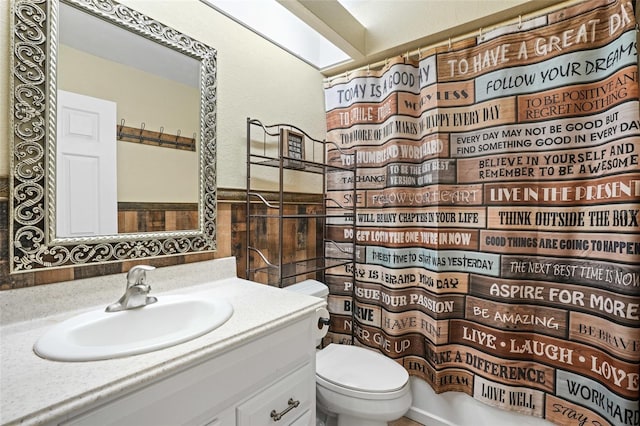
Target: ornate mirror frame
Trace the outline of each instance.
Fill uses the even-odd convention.
[[[10,109],[10,209],[9,213],[10,255],[10,273],[32,272],[44,269],[84,265],[181,254],[200,251],[216,250],[216,83],[216,50],[136,11],[110,0],[63,0],[68,4],[192,57],[200,61],[200,149],[199,154],[200,174],[197,230],[128,234],[81,238],[56,238],[55,228],[56,114],[58,14],[58,0],[12,0],[11,8]]]

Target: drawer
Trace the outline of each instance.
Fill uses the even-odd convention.
[[[312,364],[308,363],[292,373],[277,381],[237,407],[236,412],[237,426],[288,425],[310,425],[315,423],[314,415],[315,397],[315,372]],[[305,417],[308,421],[304,421]]]

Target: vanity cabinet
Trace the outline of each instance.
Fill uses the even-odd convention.
[[[140,386],[117,398],[95,405],[84,412],[72,415],[53,424],[69,426],[122,425],[179,425],[210,426],[311,425],[315,424],[315,364],[314,329],[316,320],[314,314],[249,342],[239,342],[238,346],[212,358],[197,362],[152,383]],[[136,357],[130,357],[131,362],[136,363]]]

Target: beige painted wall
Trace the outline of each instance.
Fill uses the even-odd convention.
[[[218,156],[217,168],[218,186],[225,188],[244,188],[246,184],[245,166],[246,162],[246,117],[257,118],[267,123],[290,122],[306,130],[311,135],[322,139],[326,132],[324,113],[324,97],[322,85],[323,78],[318,71],[205,5],[197,0],[149,1],[145,0],[127,0],[122,2],[215,48],[218,53],[218,95],[217,124]],[[317,181],[299,179],[292,190],[318,193],[321,188]],[[263,186],[274,188],[275,175],[264,175]]]
[[[127,0],[121,2],[215,48],[218,52],[217,113],[217,138],[218,144],[217,183],[220,188],[244,188],[246,184],[245,169],[246,117],[258,118],[264,122],[291,123],[306,130],[312,136],[323,138],[326,132],[324,112],[323,77],[316,69],[299,60],[197,0]],[[0,130],[3,136],[0,140],[0,175],[7,175],[9,171],[9,143],[5,135],[9,135],[8,122],[8,113],[1,113],[0,118]],[[0,67],[3,71],[0,87],[0,111],[8,111],[8,85],[9,53],[7,48],[0,51]],[[0,45],[8,46],[9,26],[9,6],[7,1],[0,1]],[[311,180],[295,179],[290,190],[306,192],[319,192],[321,186],[317,179]],[[261,184],[266,188],[274,188],[275,175],[264,174]]]
[[[265,122],[290,122],[304,129],[313,136],[322,138],[326,131],[322,85],[323,77],[318,71],[196,0],[122,0],[124,4],[131,6],[152,17],[218,49],[218,186],[228,188],[245,188],[245,120],[248,116],[261,119]],[[8,79],[9,49],[0,49],[0,112],[0,172],[0,176],[5,176],[9,173],[8,138],[8,118],[9,86]],[[438,28],[456,27],[466,19],[471,20],[495,11],[512,7],[522,0],[491,0],[489,9],[484,1],[473,0],[463,12],[453,9],[437,19]],[[8,46],[9,32],[9,1],[0,1],[0,46]],[[317,185],[300,180],[297,186],[300,191],[317,192]],[[265,186],[273,185],[273,176],[265,176],[263,182]]]
[[[363,25],[370,30],[366,36],[367,54],[372,55],[388,51],[397,46],[413,41],[427,38],[433,35],[445,33],[452,28],[485,16],[498,15],[506,9],[533,2],[529,0],[450,0],[428,1],[416,1],[412,4],[414,15],[409,15],[393,1],[379,1],[374,8],[368,6],[367,2],[355,0],[346,0],[347,9],[355,12],[360,18]],[[398,31],[383,31],[386,22],[398,22]],[[376,18],[377,13],[389,17],[383,22]],[[460,32],[447,35],[452,37],[459,36]],[[543,4],[542,0],[532,0],[538,3]],[[504,19],[510,19],[514,16],[508,16]],[[432,41],[441,42],[441,39]],[[547,5],[548,1],[543,2]]]

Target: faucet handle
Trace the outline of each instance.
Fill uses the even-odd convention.
[[[146,271],[150,271],[155,269],[155,267],[147,265],[136,265],[129,270],[127,274],[127,288],[132,285],[145,284],[146,282]]]

